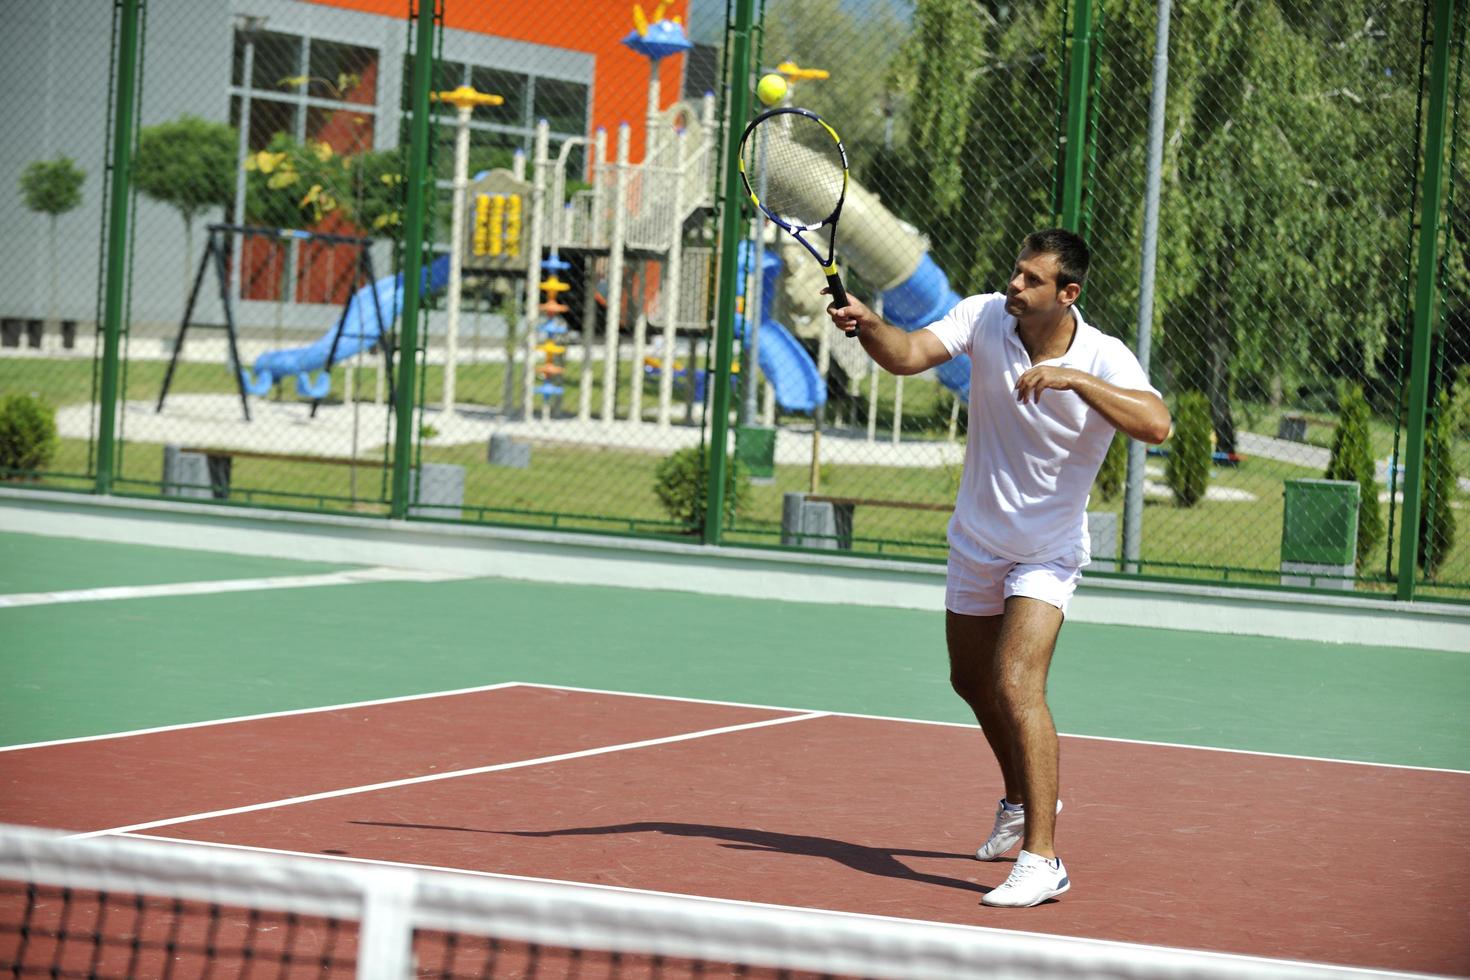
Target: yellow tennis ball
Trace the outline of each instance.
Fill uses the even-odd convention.
[[[784,77],[776,73],[771,73],[763,76],[759,81],[757,88],[757,94],[763,104],[768,106],[775,105],[784,97],[788,86]]]

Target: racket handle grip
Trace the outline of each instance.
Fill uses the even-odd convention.
[[[839,309],[848,305],[848,298],[840,275],[835,272],[829,272],[826,277],[833,306]],[[849,337],[854,337],[858,336],[858,329],[843,332]]]

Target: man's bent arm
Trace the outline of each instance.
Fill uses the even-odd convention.
[[[1162,400],[1151,391],[1121,388],[1092,375],[1080,372],[1083,379],[1074,389],[1080,397],[1118,429],[1134,439],[1156,445],[1165,441],[1169,436],[1172,424],[1169,410]]]
[[[1162,400],[1151,391],[1122,388],[1083,371],[1042,364],[1029,370],[1018,379],[1016,386],[1017,398],[1021,401],[1039,401],[1043,390],[1052,389],[1074,392],[1118,429],[1134,439],[1153,444],[1163,443],[1171,431],[1170,413]]]

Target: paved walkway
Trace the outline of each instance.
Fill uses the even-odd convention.
[[[1238,430],[1236,434],[1238,452],[1246,456],[1257,456],[1300,465],[1319,468],[1325,471],[1330,460],[1330,451],[1314,445],[1275,438]]]
[[[392,440],[396,421],[385,405],[322,404],[312,418],[310,403],[250,398],[251,422],[245,422],[237,395],[185,395],[169,395],[162,413],[155,413],[153,401],[129,401],[124,406],[120,436],[131,441],[323,456],[375,456]],[[698,426],[646,422],[508,418],[488,409],[466,409],[447,414],[430,407],[422,413],[421,424],[435,430],[427,446],[487,445],[493,433],[524,441],[662,453],[700,444],[701,432]],[[963,444],[944,441],[868,442],[864,433],[824,431],[819,442],[822,463],[928,468],[963,464]],[[775,458],[782,465],[808,465],[811,459],[812,433],[809,425],[778,428]],[[93,430],[91,406],[73,405],[57,411],[58,430],[63,437],[86,439]]]

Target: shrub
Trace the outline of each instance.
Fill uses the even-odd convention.
[[[1370,410],[1361,386],[1353,386],[1341,395],[1339,422],[1334,435],[1329,463],[1323,478],[1331,480],[1353,481],[1359,484],[1360,490],[1356,552],[1356,567],[1362,570],[1376,545],[1382,540],[1385,530],[1375,477],[1375,467],[1370,440]]]
[[[672,519],[692,528],[703,528],[708,489],[707,450],[701,447],[688,447],[672,454],[660,462],[655,471],[655,495]],[[739,512],[745,500],[749,485],[748,475],[738,460],[732,457],[727,463],[724,503],[725,519],[730,520]]]
[[[58,442],[53,409],[37,398],[27,395],[13,394],[0,399],[0,477],[20,475],[14,471],[31,472],[43,470],[54,456]]]
[[[1424,463],[1425,473],[1419,532],[1418,564],[1428,578],[1433,578],[1453,546],[1456,529],[1453,501],[1458,486],[1452,453],[1452,405],[1448,392],[1442,392],[1438,402],[1438,416],[1426,435]]]
[[[1174,495],[1176,504],[1183,507],[1192,507],[1204,498],[1212,465],[1211,420],[1209,405],[1204,395],[1196,390],[1179,395],[1174,412],[1175,430],[1170,440],[1166,469],[1166,480]]]
[[[1129,445],[1128,437],[1119,433],[1113,437],[1095,480],[1095,485],[1101,498],[1106,501],[1116,499],[1123,490],[1126,474]]]

